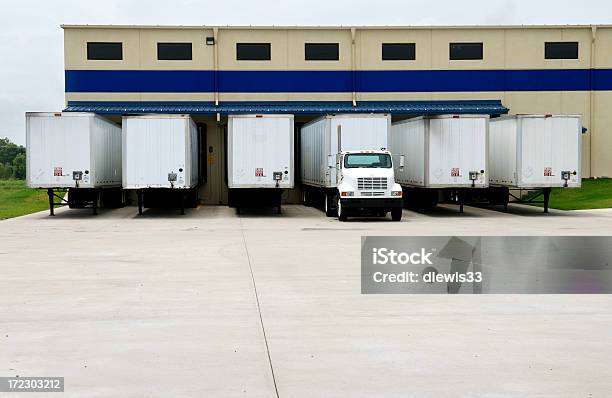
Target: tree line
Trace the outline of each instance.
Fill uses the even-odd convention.
[[[0,179],[25,179],[26,175],[26,151],[25,147],[13,143],[7,138],[0,138]]]

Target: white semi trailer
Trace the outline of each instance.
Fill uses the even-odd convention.
[[[390,212],[394,221],[401,221],[403,207],[401,187],[395,182],[392,155],[386,150],[388,134],[392,118],[387,114],[349,114],[324,116],[301,127],[301,173],[303,201],[307,206],[321,204],[327,216],[337,215],[340,221],[345,221],[349,215],[372,214],[383,216]],[[403,167],[401,157],[399,169]]]
[[[139,214],[143,213],[146,201],[153,203],[160,198],[176,199],[180,202],[181,214],[184,214],[185,200],[189,198],[192,206],[197,202],[198,166],[198,131],[197,127],[189,115],[177,114],[152,114],[154,115],[124,116],[122,129],[123,141],[123,188],[127,190],[136,190],[138,199],[138,206]]]
[[[32,188],[47,188],[50,210],[50,215],[54,215],[54,205],[68,204],[70,208],[91,208],[96,215],[99,202],[106,207],[122,206],[121,173],[121,127],[92,113],[26,113],[26,177],[28,186]],[[69,190],[66,203],[63,194],[56,194],[55,189]],[[56,199],[61,202],[55,203]]]
[[[519,190],[538,190],[541,195],[531,195],[529,201],[533,202],[541,196],[543,199],[544,211],[547,212],[551,188],[577,188],[581,186],[581,145],[582,123],[580,115],[553,115],[534,114],[506,116],[491,120],[489,141],[490,177],[491,188],[488,200],[494,204],[502,204],[506,210],[510,197],[522,202],[522,194],[510,193]]]
[[[445,196],[459,203],[461,211],[468,190],[489,187],[488,171],[488,154],[487,150],[489,122],[489,115],[442,115],[413,118],[394,123],[391,129],[389,139],[389,148],[394,155],[404,155],[407,159],[406,167],[402,169],[396,166],[396,180],[406,191],[406,195],[413,205],[426,207],[437,204],[439,198]]]
[[[281,200],[283,190],[294,188],[294,116],[289,114],[265,114],[261,115],[249,114],[247,115],[229,115],[228,120],[228,198],[231,206],[235,206],[239,213],[241,208],[270,205],[277,208],[279,214],[281,210]]]

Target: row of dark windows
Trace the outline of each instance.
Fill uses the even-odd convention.
[[[123,60],[122,42],[87,42],[87,60]],[[236,43],[236,60],[257,60],[262,61],[271,60],[271,43]],[[192,43],[157,43],[157,60],[192,60]],[[305,43],[305,60],[339,60],[339,47],[338,43]]]
[[[122,42],[87,42],[87,60],[123,60]],[[304,53],[306,61],[339,61],[339,43],[305,43]],[[246,61],[264,61],[271,60],[271,43],[236,43],[236,59]],[[192,43],[157,43],[157,54],[158,60],[192,60]],[[416,60],[416,43],[382,43],[382,60]],[[449,43],[449,60],[483,60],[483,43]],[[578,42],[545,42],[545,59],[578,59]]]
[[[305,43],[304,52],[305,56],[305,60],[312,61],[335,61],[339,60],[339,43]],[[245,61],[254,60],[271,60],[271,43],[236,43],[236,59]]]

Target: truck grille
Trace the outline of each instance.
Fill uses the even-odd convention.
[[[380,197],[385,196],[385,192],[379,192],[363,191],[365,192],[361,192],[361,196],[366,197]]]
[[[387,178],[383,177],[366,177],[364,178],[358,178],[358,190],[387,190]]]

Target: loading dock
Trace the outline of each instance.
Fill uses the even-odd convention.
[[[112,103],[96,102],[69,102],[66,111],[71,112],[94,111],[113,120],[121,120],[120,116],[124,114],[164,114],[181,113],[188,114],[200,128],[201,133],[206,137],[205,148],[198,153],[201,170],[205,170],[201,185],[198,192],[201,203],[211,205],[228,204],[227,147],[227,117],[231,114],[295,114],[295,119],[296,187],[285,192],[282,198],[282,203],[301,203],[302,196],[299,187],[300,166],[298,129],[304,124],[322,116],[343,113],[388,113],[399,119],[421,115],[458,114],[482,114],[497,115],[506,114],[509,110],[496,100],[462,100],[458,101],[363,101],[356,104],[346,101],[276,102],[253,102],[239,103],[231,102],[215,104],[208,102],[176,103],[160,102],[116,102]]]

